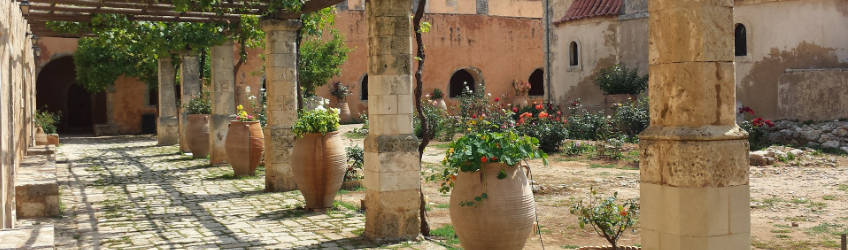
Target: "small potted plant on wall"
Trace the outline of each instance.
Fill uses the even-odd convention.
[[[61,112],[55,114],[45,110],[41,110],[36,112],[35,122],[36,126],[35,137],[36,145],[54,145],[58,146],[59,143],[56,124],[57,125],[61,118]]]
[[[351,122],[351,114],[350,110],[349,105],[346,100],[346,99],[351,93],[348,87],[339,82],[334,84],[332,88],[330,93],[337,99],[338,103],[338,107],[340,111],[340,122],[347,123]]]
[[[528,166],[521,167],[519,163],[535,158],[542,158],[546,165],[546,155],[538,149],[539,141],[535,138],[517,135],[514,131],[509,130],[505,132],[475,132],[467,134],[451,143],[443,163],[447,167],[444,171],[429,178],[442,180],[440,191],[445,192],[450,191],[450,219],[464,249],[522,249],[532,229],[535,216],[535,204],[531,187],[524,170],[529,170]]]
[[[234,176],[253,176],[262,156],[264,148],[264,135],[259,121],[254,116],[247,113],[242,105],[238,105],[235,119],[230,122],[225,142],[225,146],[228,160],[234,171]]]
[[[447,110],[447,107],[445,102],[443,98],[443,94],[442,90],[438,88],[434,88],[430,96],[432,100],[437,102],[436,105],[439,108],[443,110]]]
[[[341,187],[346,170],[345,164],[346,156],[341,138],[338,131],[339,123],[338,109],[327,109],[320,107],[314,110],[301,113],[296,123],[292,128],[292,132],[297,136],[291,158],[292,168],[297,186],[305,198],[307,209],[325,209],[332,206],[335,195]]]
[[[592,187],[590,197],[586,204],[581,200],[570,209],[570,213],[576,215],[581,229],[589,224],[595,232],[609,242],[612,246],[601,246],[583,247],[579,250],[617,250],[621,249],[632,250],[640,249],[639,247],[629,246],[622,247],[618,245],[618,240],[624,231],[632,227],[636,222],[639,209],[639,205],[634,200],[629,200],[619,203],[618,200],[617,192],[610,197],[606,198],[601,197]]]
[[[192,99],[187,104],[185,109],[188,115],[187,124],[186,123],[187,128],[188,148],[191,150],[193,159],[204,158],[209,155],[210,147],[209,138],[209,115],[211,112],[211,108],[208,93],[204,93],[200,96]]]
[[[605,104],[607,109],[611,109],[617,104],[637,100],[636,95],[646,90],[648,86],[648,75],[640,76],[637,69],[630,69],[623,65],[616,65],[601,70],[595,81],[603,92],[605,96]]]
[[[515,93],[515,97],[513,101],[513,105],[521,107],[528,105],[528,95],[531,88],[531,84],[527,81],[519,81],[517,80],[513,82],[513,86]]]

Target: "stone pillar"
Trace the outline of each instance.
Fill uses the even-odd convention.
[[[175,80],[175,70],[170,55],[160,57],[158,63],[158,102],[159,116],[157,126],[157,137],[159,145],[173,145],[179,143],[179,120],[177,117],[177,108],[174,84]]]
[[[369,94],[368,110],[370,131],[365,141],[365,162],[366,216],[365,237],[375,240],[415,239],[420,233],[419,203],[420,181],[419,157],[417,149],[418,141],[413,132],[412,121],[413,117],[412,76],[412,25],[410,15],[411,0],[372,0],[366,7],[368,22],[368,30],[369,62],[368,66]]]
[[[265,62],[267,97],[267,124],[264,131],[265,143],[266,191],[277,192],[295,190],[296,186],[293,176],[290,160],[295,138],[291,130],[297,118],[296,80],[297,82],[296,33],[301,24],[299,20],[276,20],[272,19],[262,21],[261,26],[266,35]]]
[[[181,55],[182,61],[180,68],[181,76],[181,84],[180,84],[182,95],[179,109],[180,111],[179,123],[180,133],[179,139],[180,149],[183,152],[190,152],[188,145],[188,140],[186,137],[187,118],[188,116],[184,106],[194,98],[200,96],[201,90],[201,82],[199,74],[199,62],[198,55],[188,52]]]
[[[234,67],[233,63],[234,59],[233,45],[233,41],[228,41],[223,44],[217,46],[213,46],[211,50],[211,79],[212,85],[211,106],[212,112],[209,126],[210,138],[210,164],[221,164],[227,161],[225,142],[230,118],[235,112],[234,79]]]
[[[750,223],[747,134],[737,126],[735,116],[735,93],[733,39],[733,0],[696,1],[692,0],[650,0],[650,112],[651,126],[640,135],[641,164],[640,168],[641,234],[643,249],[750,249]]]

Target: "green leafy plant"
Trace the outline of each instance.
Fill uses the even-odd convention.
[[[427,118],[429,122],[428,123],[429,128],[428,132],[432,134],[433,138],[441,132],[441,125],[444,125],[443,121],[447,115],[445,111],[437,107],[433,103],[423,100],[421,104],[423,113]],[[419,139],[423,138],[423,132],[421,119],[416,111],[413,122],[414,133]]]
[[[353,145],[355,146],[345,148],[348,166],[345,175],[345,180],[363,179],[363,176],[359,175],[358,172],[361,171],[364,165],[364,152],[362,148],[357,145]]]
[[[581,155],[585,153],[593,151],[595,149],[593,145],[589,143],[581,142],[577,141],[573,141],[571,142],[570,142],[565,145],[565,149],[563,150],[566,155],[573,156]]]
[[[603,198],[592,188],[588,202],[580,201],[571,207],[570,213],[576,215],[579,223],[580,228],[584,228],[587,224],[591,226],[598,235],[606,239],[612,246],[616,250],[618,246],[617,242],[623,232],[630,228],[636,223],[639,209],[639,205],[634,200],[627,200],[619,204],[616,191],[611,197]]]
[[[772,121],[758,117],[755,117],[755,112],[751,107],[743,106],[737,110],[746,119],[738,124],[738,125],[748,133],[749,146],[751,150],[761,149],[769,146],[770,144],[767,137],[768,133],[768,128],[772,127],[775,125]]]
[[[260,122],[261,126],[265,127],[267,124],[267,92],[264,88],[260,88],[259,93],[259,99],[256,95],[251,95],[251,90],[248,85],[245,89],[248,103],[255,114],[255,118]]]
[[[333,77],[339,75],[341,71],[340,66],[346,61],[349,50],[344,44],[344,40],[341,35],[334,31],[332,34],[332,39],[325,41],[319,37],[311,37],[303,41],[300,45],[300,54],[298,62],[298,78],[305,96],[313,96],[317,88],[325,84]]]
[[[518,115],[516,129],[523,135],[539,138],[540,142],[540,149],[547,153],[551,153],[559,151],[563,142],[567,137],[568,133],[567,126],[567,120],[560,111],[550,104],[537,104],[532,108],[535,113],[527,112]]]
[[[502,163],[509,166],[516,167],[522,161],[537,158],[542,158],[545,165],[547,165],[547,155],[538,149],[539,139],[527,136],[521,136],[511,130],[504,132],[471,132],[451,143],[443,161],[445,168],[442,172],[429,177],[430,180],[442,180],[440,191],[447,194],[452,188],[458,172],[475,172],[480,171],[483,164],[492,163]],[[465,206],[473,206],[488,196],[484,192],[473,201],[461,202]],[[505,178],[506,174],[502,171],[498,177],[500,179]]]
[[[443,98],[443,94],[444,95],[442,90],[438,88],[434,88],[430,96],[431,99],[434,100],[439,100]]]
[[[568,108],[568,124],[567,128],[569,132],[569,139],[592,140],[601,140],[615,136],[614,127],[610,117],[607,116],[601,112],[594,112],[584,107],[580,99],[579,99],[572,102]]]
[[[237,108],[236,112],[235,119],[242,122],[248,122],[257,121],[256,117],[250,114],[246,111],[242,105],[239,105],[235,108]]]
[[[350,132],[361,136],[367,136],[369,132],[369,122],[367,113],[364,113],[360,114],[359,118],[362,122],[362,126],[359,128],[355,128]]]
[[[639,76],[637,69],[628,69],[626,66],[618,64],[608,68],[602,69],[596,78],[595,81],[606,95],[619,94],[637,94],[647,89],[648,83],[648,76]]]
[[[637,135],[649,126],[650,121],[648,95],[642,95],[634,102],[627,102],[616,108],[615,113],[612,117],[612,122],[615,126],[617,131],[619,131],[630,138],[637,138]]]
[[[339,82],[334,84],[330,92],[330,94],[337,98],[340,101],[345,101],[348,95],[352,94],[351,93],[348,87],[340,82]]]
[[[334,108],[326,109],[320,108],[310,111],[302,112],[299,117],[296,123],[292,128],[292,132],[294,132],[296,136],[301,137],[305,134],[312,133],[320,133],[324,135],[331,132],[337,131],[339,126],[339,110]]]
[[[56,113],[52,113],[46,110],[41,110],[36,112],[34,121],[37,126],[41,127],[45,134],[53,134],[57,133],[57,127],[56,125],[60,123],[61,117],[61,112]]]
[[[189,101],[186,106],[186,112],[189,114],[211,114],[211,106],[208,92],[204,92],[202,95],[194,98]]]

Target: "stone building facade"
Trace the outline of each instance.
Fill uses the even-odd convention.
[[[3,1],[0,4],[0,138],[3,138],[0,142],[0,228],[11,228],[15,223],[15,187],[14,176],[28,147],[34,144],[34,130],[32,120],[35,108],[35,68],[33,46],[28,31],[28,25],[21,12],[17,2]]]
[[[772,119],[830,120],[848,117],[848,110],[811,116],[798,110],[829,110],[833,107],[841,107],[839,93],[845,94],[848,89],[842,69],[848,67],[848,29],[840,29],[848,23],[848,2],[840,0],[751,0],[734,2],[735,48],[736,85],[738,93],[737,104],[751,107],[757,111],[757,115]],[[637,67],[642,74],[648,73],[649,36],[648,9],[647,0],[552,0],[549,12],[553,23],[551,27],[551,83],[554,102],[563,103],[579,98],[591,105],[603,104],[603,94],[593,81],[599,70],[617,64],[623,64],[629,67]],[[577,64],[572,66],[572,54],[577,54]],[[799,71],[814,72],[799,78]],[[572,16],[582,10],[588,14]],[[809,84],[814,79],[829,79]],[[572,43],[576,44],[576,53],[572,52]],[[803,93],[792,90],[803,87]],[[588,10],[584,6],[598,6]]]

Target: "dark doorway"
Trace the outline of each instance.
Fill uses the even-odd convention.
[[[60,133],[78,133],[85,134],[92,133],[94,124],[106,122],[106,100],[105,93],[93,94],[89,93],[75,82],[75,68],[72,56],[65,56],[53,60],[43,67],[38,74],[36,82],[36,107],[40,110],[46,110],[56,113],[61,112],[62,116],[58,129]]]
[[[462,69],[455,72],[451,78],[450,81],[449,91],[450,89],[449,97],[453,98],[462,95],[467,87],[469,89],[473,92],[475,91],[476,83],[474,78],[466,69]]]
[[[531,86],[530,90],[529,91],[529,95],[534,96],[543,96],[544,94],[544,73],[542,69],[537,69],[530,75],[529,80],[528,80]]]
[[[570,61],[569,65],[572,66],[577,66],[579,63],[579,53],[578,46],[576,42],[572,41],[570,44],[570,50],[569,48],[570,54]]]
[[[361,100],[368,100],[368,76],[369,75],[365,74],[362,79],[361,82]]]
[[[735,56],[747,56],[747,35],[746,28],[743,24],[739,23],[737,23],[735,29]]]
[[[87,128],[91,128],[93,124],[92,109],[92,96],[82,88],[75,84],[70,87],[67,95],[68,99],[67,103],[67,107],[73,107],[68,109],[66,117],[68,123],[66,129],[69,132],[85,132]]]

